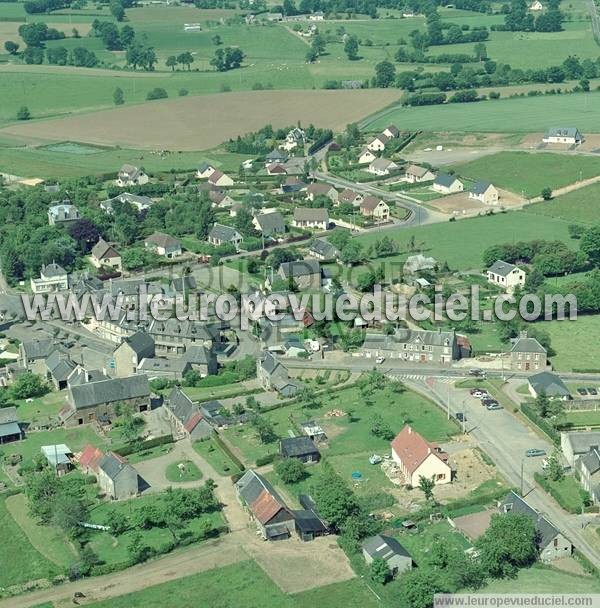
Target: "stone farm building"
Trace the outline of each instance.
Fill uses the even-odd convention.
[[[544,370],[547,366],[547,350],[540,344],[538,340],[532,337],[528,337],[527,332],[522,332],[520,336],[514,340],[510,353],[510,365],[512,370],[533,371]]]
[[[211,426],[205,418],[199,406],[193,402],[180,388],[176,386],[171,391],[165,403],[164,408],[171,426],[174,439],[190,438],[192,441],[201,440],[207,438],[212,434],[213,430]]]
[[[138,482],[138,476],[137,472],[133,466],[127,462],[125,458],[113,452],[109,452],[99,460],[97,468],[97,478],[98,484],[102,492],[108,497],[113,500],[124,500],[136,495],[139,487]]]

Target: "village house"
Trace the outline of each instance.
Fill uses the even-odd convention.
[[[457,177],[446,174],[438,174],[431,187],[433,190],[442,194],[452,194],[464,191],[464,185]]]
[[[287,437],[280,440],[279,453],[282,458],[293,458],[298,460],[305,464],[310,464],[319,462],[321,456],[313,441],[308,436],[300,436],[298,437]]]
[[[306,192],[306,196],[307,200],[314,201],[317,196],[325,196],[331,200],[335,205],[338,201],[339,195],[337,191],[334,187],[329,184],[323,183],[312,183],[308,185]]]
[[[31,277],[30,281],[30,285],[34,294],[41,293],[46,293],[67,290],[69,285],[68,280],[68,272],[55,262],[47,265],[43,265],[40,271],[40,277],[36,279]]]
[[[150,390],[148,378],[142,375],[135,375],[124,378],[116,378],[97,381],[69,387],[67,395],[68,405],[60,411],[60,416],[66,426],[74,426],[99,421],[110,421],[115,417],[117,404],[126,405],[131,405],[136,412],[143,412],[148,410],[150,406]]]
[[[547,350],[534,338],[528,337],[527,332],[521,332],[520,336],[514,340],[510,352],[510,366],[512,370],[529,371],[545,370],[547,365]]]
[[[281,164],[285,163],[289,159],[288,155],[277,149],[275,149],[265,156],[265,168],[271,164]]]
[[[313,208],[295,207],[292,221],[292,225],[297,228],[308,229],[327,230],[329,226],[329,216],[327,208]]]
[[[138,373],[139,367],[143,359],[150,358],[155,356],[155,344],[153,339],[150,335],[143,331],[138,331],[132,335],[127,337],[117,346],[113,352],[112,358],[113,368],[108,370],[110,374],[115,377],[126,378]]]
[[[373,218],[374,221],[379,222],[385,222],[389,220],[390,214],[389,206],[383,200],[371,195],[366,195],[360,205],[360,211],[363,216]]]
[[[590,447],[590,451],[576,461],[575,469],[579,477],[580,483],[583,489],[588,492],[593,501],[596,505],[600,504],[600,447],[597,445]]]
[[[271,176],[280,176],[287,175],[287,171],[285,167],[281,164],[277,163],[274,163],[267,166],[266,169],[267,174]]]
[[[423,256],[422,254],[408,256],[403,266],[403,275],[414,275],[423,272],[431,272],[436,270],[437,266],[437,262],[435,258]]]
[[[543,138],[543,142],[547,144],[557,144],[578,145],[583,142],[583,137],[576,127],[551,127],[546,133]]]
[[[67,473],[74,468],[73,459],[74,455],[71,449],[66,444],[58,444],[54,445],[47,445],[41,446],[41,453],[50,467],[52,468],[57,476],[61,476]]]
[[[292,397],[298,393],[300,389],[300,384],[294,380],[290,379],[288,369],[281,363],[276,358],[272,353],[266,352],[257,359],[257,378],[264,390],[274,390],[284,397]]]
[[[49,224],[55,226],[65,226],[73,223],[80,219],[80,215],[78,209],[74,205],[62,203],[63,204],[55,204],[51,206],[48,211],[48,216]]]
[[[390,138],[386,135],[381,134],[372,137],[367,141],[366,148],[372,152],[380,152],[384,150],[386,145]]]
[[[512,490],[502,502],[500,506],[500,513],[511,513],[525,515],[533,521],[536,531],[536,544],[541,562],[550,562],[563,557],[567,557],[571,555],[573,550],[573,545],[565,536],[544,517],[513,491]]]
[[[175,386],[171,391],[164,405],[164,409],[171,425],[173,436],[176,440],[186,438],[196,441],[208,438],[213,432],[213,428],[207,421],[201,411],[199,406],[193,402],[179,387]]]
[[[21,342],[19,346],[19,364],[30,372],[39,375],[44,376],[47,370],[46,363],[46,359],[56,350],[60,350],[64,352],[66,350],[52,338],[37,338],[35,339]]]
[[[338,204],[342,204],[346,203],[351,204],[356,207],[360,206],[360,205],[363,200],[363,195],[353,190],[349,189],[344,189],[339,195],[338,200]]]
[[[360,152],[358,158],[358,164],[368,164],[374,161],[377,157],[371,150],[365,147]]]
[[[248,511],[251,517],[255,522],[262,537],[267,540],[274,540],[290,538],[295,529],[295,522],[293,514],[273,487],[267,480],[253,470],[248,470],[235,484],[236,493],[240,502]]]
[[[367,334],[359,355],[370,358],[382,357],[422,363],[436,363],[449,364],[453,361],[462,358],[457,336],[454,331],[428,330],[415,330],[398,328],[393,335],[375,334]]]
[[[385,176],[399,169],[399,165],[391,160],[383,158],[376,158],[369,166],[366,170],[370,173],[379,176]]]
[[[433,181],[435,178],[435,174],[428,168],[417,165],[411,164],[406,168],[405,175],[405,180],[410,183],[419,183]]]
[[[554,373],[543,371],[528,377],[528,386],[530,394],[535,398],[541,395],[544,395],[551,399],[568,400],[572,398],[569,390],[560,377]]]
[[[115,197],[100,202],[100,206],[108,215],[112,215],[114,212],[114,207],[115,203],[126,204],[130,205],[135,208],[139,212],[146,211],[151,207],[153,203],[152,199],[146,196],[127,193],[122,193]]]
[[[529,6],[529,10],[532,11],[542,11],[544,7],[542,3],[538,0],[534,0]]]
[[[257,231],[261,232],[263,236],[267,237],[284,234],[286,230],[286,226],[285,221],[281,213],[277,211],[272,211],[272,212],[257,214],[253,219],[253,225]]]
[[[289,152],[295,149],[300,146],[304,146],[306,137],[305,136],[305,132],[297,127],[292,129],[287,133],[286,138],[281,147],[283,149]]]
[[[70,359],[68,353],[64,352],[60,349],[56,349],[46,358],[45,362],[47,371],[46,374],[46,378],[52,382],[56,390],[62,390],[67,388],[69,378],[77,366],[75,362]]]
[[[128,164],[124,164],[118,172],[116,183],[118,187],[127,187],[147,184],[149,180],[148,175],[143,170]]]
[[[218,363],[216,354],[212,348],[208,348],[201,344],[192,344],[187,347],[185,352],[181,358],[189,364],[191,369],[198,373],[202,377],[216,374],[218,370]]]
[[[390,139],[394,138],[398,138],[400,136],[400,132],[399,130],[395,125],[391,124],[386,127],[381,133]]]
[[[216,246],[227,244],[234,246],[236,251],[238,251],[243,240],[243,236],[235,229],[229,226],[217,223],[215,223],[211,229],[208,236],[208,242],[213,245]]]
[[[24,432],[21,427],[18,420],[16,407],[12,406],[0,408],[0,444],[4,444],[15,441],[18,441],[24,438]]]
[[[144,244],[146,248],[151,250],[158,255],[170,259],[177,257],[182,255],[182,248],[179,240],[167,234],[160,232],[156,232],[145,239]]]
[[[236,201],[228,194],[224,191],[220,190],[210,190],[208,196],[212,203],[212,208],[225,209],[229,208],[234,205]]]
[[[121,272],[122,270],[122,260],[121,256],[113,246],[109,244],[102,238],[94,245],[91,251],[90,262],[97,268],[106,267]]]
[[[326,260],[337,260],[340,255],[340,251],[328,241],[326,239],[316,238],[312,243],[309,249],[309,255],[321,261]]]
[[[525,285],[526,277],[525,271],[513,264],[498,260],[487,270],[487,281],[502,288],[511,293],[518,287],[522,287]]]
[[[499,192],[490,182],[482,181],[477,181],[470,190],[468,195],[470,199],[478,200],[487,205],[497,205],[499,198]]]
[[[282,194],[295,194],[306,190],[307,186],[302,180],[295,176],[288,176],[281,185],[280,188]]]
[[[88,443],[77,457],[77,460],[82,472],[86,475],[92,474],[97,475],[99,462],[104,457],[104,453],[98,448]]]
[[[114,452],[110,451],[99,460],[97,467],[97,481],[102,493],[112,500],[125,500],[138,494],[139,488],[137,471],[125,458]]]
[[[323,271],[318,261],[309,259],[281,263],[277,274],[282,280],[287,281],[293,280],[298,289],[303,290],[310,289],[317,290],[322,286],[323,278]]]
[[[564,456],[570,466],[574,467],[579,459],[586,455],[592,450],[600,448],[600,431],[573,431],[571,432],[561,432],[561,449]]]
[[[367,564],[371,564],[376,559],[381,559],[385,561],[392,575],[394,576],[411,569],[413,564],[412,558],[405,548],[393,537],[382,535],[377,535],[365,539],[362,544],[362,550],[363,556]]]
[[[171,356],[182,356],[191,346],[198,345],[210,348],[221,340],[219,325],[190,320],[180,320],[176,318],[171,318],[165,321],[154,319],[148,327],[147,331],[153,338],[155,342],[156,355]]]
[[[205,161],[198,166],[196,173],[196,177],[199,179],[208,179],[216,169],[213,165]]]
[[[212,172],[208,178],[208,183],[214,186],[223,187],[228,187],[234,185],[234,180],[230,177],[221,171],[217,169]]]
[[[393,461],[398,464],[400,469],[404,476],[405,484],[418,488],[421,477],[434,481],[435,485],[450,483],[452,479],[452,470],[448,462],[448,454],[435,444],[426,440],[409,425],[406,425],[391,443]]]

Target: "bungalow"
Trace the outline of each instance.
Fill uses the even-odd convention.
[[[306,229],[310,229],[327,230],[329,226],[329,219],[328,210],[325,208],[311,208],[295,207],[293,216],[292,225],[295,227]]]
[[[377,158],[370,164],[367,170],[369,173],[380,176],[388,175],[399,168],[398,164],[388,159],[382,158]]]
[[[388,126],[382,131],[382,134],[391,139],[393,138],[397,138],[401,135],[399,129],[394,125],[392,124]]]
[[[66,426],[74,426],[93,422],[97,420],[110,420],[114,417],[117,404],[129,404],[138,412],[148,411],[150,404],[150,390],[148,378],[142,375],[136,375],[124,378],[118,378],[95,381],[69,387],[67,395],[68,405],[60,411],[60,416]]]
[[[267,540],[276,540],[289,538],[295,529],[295,521],[293,515],[277,492],[267,480],[253,470],[248,470],[235,484],[236,493],[240,502],[249,512],[263,538]]]
[[[149,180],[148,175],[143,170],[128,164],[124,164],[118,172],[116,183],[118,187],[124,187],[147,184]]]
[[[548,562],[564,557],[571,556],[573,549],[573,545],[567,538],[544,517],[513,491],[511,491],[505,499],[501,502],[500,509],[500,513],[513,513],[527,516],[533,521],[536,531],[536,543],[541,561]]]
[[[543,138],[543,142],[547,144],[559,144],[578,145],[582,143],[583,137],[576,127],[553,127],[548,130]]]
[[[478,200],[487,205],[497,205],[499,198],[499,192],[490,182],[482,181],[477,181],[473,186],[468,195],[470,199]]]
[[[54,226],[55,225],[61,226],[68,225],[80,219],[80,215],[78,209],[74,205],[62,203],[64,204],[56,204],[51,206],[48,211],[48,216],[49,224]]]
[[[511,369],[525,371],[544,370],[547,365],[547,350],[539,343],[537,339],[528,337],[527,332],[522,332],[520,336],[514,341],[510,351],[510,361]]]
[[[358,164],[368,164],[374,161],[377,157],[372,151],[367,148],[363,148],[359,154],[358,159]]]
[[[122,260],[121,256],[113,246],[108,244],[103,238],[101,238],[92,248],[90,260],[93,265],[98,268],[107,267],[120,272],[122,271]]]
[[[113,352],[112,361],[113,366],[110,370],[111,375],[115,377],[125,378],[138,373],[142,360],[151,357],[155,357],[155,343],[153,338],[144,331],[140,330],[125,338],[116,348]]]
[[[155,232],[154,234],[146,238],[144,242],[146,248],[152,250],[158,255],[171,259],[182,255],[182,249],[180,241],[169,235],[159,232]]]
[[[10,442],[22,440],[24,437],[24,431],[22,430],[18,420],[16,407],[11,406],[9,407],[0,408],[0,444],[4,444]]]
[[[61,476],[73,469],[73,453],[67,445],[63,444],[56,445],[49,445],[41,446],[41,452],[52,469],[54,469],[56,475]]]
[[[165,403],[164,407],[171,425],[173,437],[177,440],[178,439],[188,438],[194,441],[205,439],[211,436],[213,432],[213,428],[207,421],[201,411],[199,406],[192,401],[179,387],[175,386],[171,391]]]
[[[289,156],[277,149],[275,149],[265,156],[265,169],[269,165],[279,163],[277,164],[282,164],[288,161]]]
[[[223,187],[234,186],[234,180],[230,177],[221,171],[217,169],[208,177],[208,183],[214,186]]]
[[[207,179],[216,171],[216,167],[209,163],[205,161],[198,166],[196,173],[196,177],[199,179]]]
[[[284,397],[292,397],[298,393],[300,389],[300,384],[290,378],[288,370],[283,364],[278,361],[272,353],[266,352],[257,359],[257,378],[265,390],[274,390]]]
[[[325,239],[318,238],[313,241],[309,249],[309,255],[321,261],[326,260],[337,260],[340,255],[340,251]]]
[[[27,369],[29,372],[40,375],[45,375],[47,370],[46,363],[46,359],[56,350],[65,350],[61,346],[56,344],[53,338],[36,339],[21,342],[19,349],[19,362],[23,368]]]
[[[372,218],[377,222],[384,222],[389,220],[390,214],[389,206],[383,200],[371,195],[366,195],[360,205],[360,211],[363,216]]]
[[[230,208],[235,202],[235,201],[230,195],[225,192],[221,190],[210,190],[209,193],[209,198],[212,202],[212,207],[222,209]]]
[[[68,289],[68,275],[65,269],[55,263],[52,263],[47,265],[43,265],[40,271],[40,277],[37,279],[31,278],[29,283],[34,294],[41,293],[45,293],[59,291],[63,291]]]
[[[319,462],[320,458],[320,453],[311,439],[306,436],[300,436],[298,437],[287,437],[280,440],[279,451],[281,457],[286,458],[293,458],[299,460],[305,464],[310,464]]]
[[[338,192],[334,187],[329,184],[321,183],[311,183],[307,188],[306,198],[311,201],[314,201],[317,196],[326,196],[335,204],[337,203],[339,196]]]
[[[286,227],[285,220],[280,212],[275,211],[273,212],[259,214],[254,217],[252,222],[255,229],[262,233],[263,236],[271,236],[285,233]]]
[[[529,392],[535,398],[541,395],[545,395],[552,399],[568,400],[572,398],[569,390],[560,377],[554,373],[548,372],[542,372],[529,376],[528,380]]]
[[[498,260],[489,268],[486,273],[488,282],[501,287],[510,293],[514,291],[516,287],[522,287],[525,285],[526,275],[525,271],[513,264]]]
[[[457,177],[446,174],[438,174],[431,187],[433,190],[442,194],[452,194],[464,191],[464,185]]]
[[[412,569],[413,562],[411,556],[401,544],[393,537],[382,535],[377,535],[365,539],[362,544],[362,550],[363,556],[367,564],[371,564],[376,559],[384,559],[393,576],[406,571]]]
[[[445,484],[450,482],[452,478],[452,470],[448,462],[448,454],[435,444],[427,441],[409,425],[406,425],[391,443],[393,461],[397,463],[404,476],[406,484],[417,488],[421,477],[433,480],[435,484]]]
[[[117,203],[130,205],[136,208],[139,213],[150,208],[153,203],[152,199],[146,196],[127,193],[123,193],[115,197],[100,202],[100,206],[108,215],[112,215],[114,212],[114,204]]]
[[[97,480],[101,490],[106,496],[112,500],[124,500],[136,495],[139,491],[138,480],[138,475],[136,469],[117,453],[110,451],[99,460],[97,470]]]
[[[368,140],[366,145],[367,149],[373,152],[380,152],[384,150],[386,145],[390,138],[386,135],[380,133],[379,135],[372,137]]]
[[[346,203],[351,204],[357,208],[363,200],[363,195],[353,190],[349,189],[345,189],[339,194],[338,201],[339,204]]]
[[[578,460],[593,449],[597,449],[600,445],[600,431],[576,432],[561,432],[561,450],[567,461],[571,467],[575,466]]]
[[[407,167],[405,174],[405,180],[410,183],[418,183],[431,181],[435,179],[435,175],[429,168],[416,165],[412,164]]]
[[[296,285],[300,290],[313,289],[318,289],[322,286],[323,278],[323,271],[318,261],[309,259],[281,263],[277,273],[279,278],[285,281],[293,280]]]
[[[232,227],[217,223],[215,223],[211,229],[208,236],[208,242],[213,245],[217,246],[225,244],[229,244],[234,246],[236,251],[238,251],[243,240],[242,235]]]

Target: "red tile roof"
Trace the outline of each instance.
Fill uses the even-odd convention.
[[[100,460],[104,455],[102,451],[98,448],[92,445],[87,445],[84,449],[79,457],[79,463],[82,467],[86,469],[90,469],[96,471]]]
[[[203,418],[202,414],[198,412],[197,412],[188,420],[184,426],[184,427],[188,433],[191,433],[197,425]]]
[[[406,468],[409,474],[414,473],[430,454],[433,454],[443,462],[447,464],[448,454],[440,450],[437,444],[427,441],[409,425],[406,425],[395,438],[391,444],[392,448]]]
[[[266,490],[263,490],[256,500],[251,505],[251,509],[254,515],[259,522],[264,525],[268,523],[280,510],[285,509],[283,505],[277,501],[277,499]]]

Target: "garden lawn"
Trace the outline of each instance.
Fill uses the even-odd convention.
[[[212,466],[215,471],[220,475],[225,476],[229,476],[239,471],[238,467],[231,459],[221,448],[213,438],[202,441],[198,441],[193,444],[194,450]]]
[[[52,392],[38,398],[34,398],[32,402],[28,402],[24,400],[17,401],[19,419],[24,422],[28,422],[34,426],[44,424],[57,417],[58,413],[66,405],[66,391]]]
[[[571,513],[581,513],[581,510],[584,505],[582,498],[583,491],[579,483],[573,475],[565,475],[562,480],[556,482],[546,477],[546,482],[552,490],[551,494],[564,509]]]
[[[168,480],[175,483],[182,483],[200,480],[202,477],[202,473],[192,461],[187,460],[180,463],[172,463],[167,466],[165,474]],[[178,468],[180,464],[183,465],[183,469]]]
[[[566,412],[562,415],[566,422],[572,423],[573,426],[578,427],[585,427],[592,426],[596,427],[600,426],[600,411],[573,411],[569,412]]]
[[[527,208],[527,212],[563,219],[569,221],[570,223],[591,224],[597,223],[600,215],[600,184],[597,183],[571,192],[549,201],[533,205]]]
[[[260,606],[264,608],[312,608],[317,604],[334,607],[343,606],[347,608],[376,608],[380,605],[363,583],[357,579],[331,585],[293,595],[285,595],[254,561],[246,561],[214,570],[208,571],[151,587],[139,592],[92,604],[90,608],[163,608],[167,606],[217,606],[221,608],[234,608]]]
[[[40,553],[33,548],[26,535],[13,518],[8,510],[4,499],[0,499],[0,530],[2,538],[0,545],[0,562],[2,566],[0,570],[0,586],[5,587],[42,578],[50,578],[60,573],[60,569]]]
[[[543,188],[549,187],[553,190],[572,184],[581,179],[586,179],[600,175],[600,159],[592,156],[568,155],[553,153],[533,153],[514,151],[508,151],[482,157],[470,162],[452,166],[457,174],[470,179],[491,181],[496,186],[527,197],[539,196]],[[572,193],[582,199],[581,190]],[[568,215],[562,219],[573,221]]]

